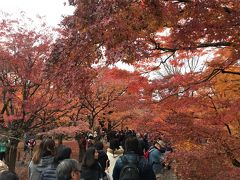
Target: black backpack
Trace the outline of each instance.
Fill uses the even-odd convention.
[[[123,163],[123,168],[121,169],[120,176],[119,180],[140,180],[140,172],[138,167],[139,161],[139,157],[134,161],[128,161],[128,159],[124,156],[122,156],[120,157]]]

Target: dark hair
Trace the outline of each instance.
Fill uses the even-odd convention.
[[[71,155],[72,151],[71,148],[63,145],[61,145],[57,148],[56,153],[56,155],[55,156],[54,161],[56,164],[61,163],[59,162],[65,159],[69,159]]]
[[[42,156],[44,157],[45,156],[54,155],[55,147],[55,141],[53,139],[49,138],[47,138],[46,140],[45,138],[43,145],[43,149]]]
[[[104,145],[103,144],[101,141],[99,141],[95,143],[94,147],[98,150],[103,150]]]
[[[125,142],[125,146],[126,152],[132,151],[137,154],[139,153],[139,142],[137,138],[135,137],[128,137]]]
[[[83,158],[82,166],[89,167],[91,167],[97,162],[94,157],[95,155],[96,148],[92,147],[91,147],[89,148],[88,148]]]
[[[72,159],[66,159],[64,160],[58,165],[56,170],[57,174],[57,179],[60,180],[68,180],[72,179],[71,174],[73,172],[80,171],[79,163],[76,160]]]
[[[38,164],[40,161],[41,157],[49,156],[50,155],[54,155],[55,148],[55,144],[54,140],[50,139],[52,138],[48,138],[46,139],[41,141],[40,145],[39,146],[33,156],[33,159],[32,160],[34,164]]]
[[[3,180],[19,180],[19,178],[15,172],[9,171],[4,171],[0,173],[0,179]]]
[[[114,150],[113,151],[113,152],[121,147],[119,147],[120,145],[118,139],[112,139],[110,142],[110,149]]]

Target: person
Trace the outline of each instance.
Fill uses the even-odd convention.
[[[34,148],[36,144],[36,140],[32,138],[33,139],[29,139],[27,143],[27,148],[28,146],[29,151],[33,151]]]
[[[139,142],[139,155],[142,155],[143,156],[145,151],[144,148],[144,142],[141,134],[139,133],[137,133],[136,136]]]
[[[24,152],[25,150],[28,154],[29,152],[28,151],[32,150],[36,144],[36,142],[34,134],[31,132],[27,133],[25,133],[24,136],[25,141],[24,146]]]
[[[8,169],[8,167],[4,162],[0,160],[0,173],[4,171],[7,171]]]
[[[144,153],[148,151],[149,147],[148,135],[146,132],[143,137],[144,147]]]
[[[110,165],[107,170],[108,176],[109,174],[110,180],[114,179],[112,177],[113,169],[118,158],[123,155],[124,150],[123,149],[119,144],[119,143],[118,139],[113,139],[110,141],[110,145],[108,149],[107,150],[107,154],[109,161]]]
[[[143,156],[139,155],[139,142],[137,138],[132,136],[133,137],[128,137],[125,142],[125,150],[124,155],[117,159],[116,163],[113,170],[113,180],[118,180],[121,178],[120,174],[123,175],[122,171],[120,170],[124,169],[126,162],[125,164],[126,160],[128,163],[133,162],[131,163],[137,162],[136,165],[138,169],[139,175],[140,180],[155,180],[156,178],[154,173],[151,167]]]
[[[83,180],[94,180],[107,179],[106,173],[104,171],[106,170],[102,168],[100,163],[98,161],[99,154],[96,148],[92,147],[88,148],[90,149],[87,149],[86,153],[83,159],[81,170],[81,174],[80,179]]]
[[[41,174],[40,180],[55,180],[57,179],[57,175],[56,170],[59,163],[65,159],[69,159],[71,155],[72,150],[70,149],[72,148],[62,145],[61,145],[57,148],[57,152],[54,159],[54,162],[45,169]]]
[[[4,171],[0,173],[0,180],[19,180],[19,179],[18,175],[14,172],[10,171],[6,170],[8,171]]]
[[[24,164],[25,164],[25,162],[28,156],[30,156],[31,159],[33,154],[33,152],[34,146],[35,148],[36,142],[35,137],[32,132],[28,132],[30,133],[25,133],[24,136],[25,141],[24,142],[24,153],[21,163]]]
[[[3,136],[0,140],[0,160],[5,160],[5,156],[7,148],[7,142],[5,138]]]
[[[99,155],[98,156],[98,161],[100,164],[103,170],[105,170],[107,166],[108,161],[108,157],[105,151],[103,150],[104,146],[102,142],[98,141],[99,142],[96,142],[94,146],[95,146],[96,150],[97,150]]]
[[[78,162],[79,161],[77,161],[73,159],[66,159],[62,161],[61,161],[59,165],[58,165],[56,170],[57,174],[57,180],[79,180],[80,178],[80,166]]]
[[[41,142],[32,159],[29,165],[29,169],[28,167],[29,173],[29,180],[36,180],[40,179],[40,176],[43,171],[51,164],[53,163],[54,159],[55,147],[55,143],[53,139],[47,138]]]
[[[149,164],[152,165],[152,168],[156,176],[156,177],[161,176],[161,175],[163,172],[164,164],[163,166],[164,156],[164,149],[163,149],[165,144],[164,143],[163,141],[159,140],[158,140],[154,142],[154,146],[150,148],[148,158]]]
[[[86,142],[86,149],[90,148],[91,147],[95,144],[94,138],[92,134],[90,134],[89,133],[88,138]]]

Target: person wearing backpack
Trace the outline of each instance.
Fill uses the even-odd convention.
[[[139,142],[137,138],[135,137],[130,137],[126,139],[125,144],[125,152],[123,156],[120,156],[116,162],[116,163],[113,170],[113,180],[155,180],[156,178],[151,166],[148,163],[148,162],[143,156],[139,155]]]

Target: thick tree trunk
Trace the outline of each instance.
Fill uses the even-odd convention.
[[[83,142],[83,137],[81,135],[77,135],[75,138],[76,142],[77,141],[79,149],[79,162],[82,162],[84,156],[86,152],[86,144],[87,143]]]
[[[8,166],[10,171],[14,171],[15,173],[15,169],[17,154],[17,149],[19,141],[20,140],[11,138],[10,140],[10,144],[7,151],[6,158],[6,163]]]

